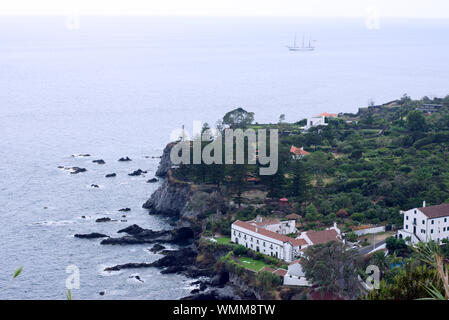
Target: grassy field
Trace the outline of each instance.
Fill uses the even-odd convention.
[[[274,268],[277,268],[275,267],[274,267],[265,263],[265,262],[259,260],[255,260],[251,258],[247,257],[239,257],[238,259],[242,264],[244,267],[252,270],[257,272],[258,271],[262,268],[266,266]]]
[[[218,237],[220,238],[215,238],[215,240],[216,240],[218,244],[232,244],[231,242],[231,238],[227,237]]]

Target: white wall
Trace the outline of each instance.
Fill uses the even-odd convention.
[[[252,250],[257,251],[257,247],[259,247],[259,252],[271,256],[273,256],[286,261],[289,262],[292,260],[292,250],[291,245],[287,243],[285,244],[281,241],[259,234],[233,224],[231,232],[231,238],[232,242],[240,244]],[[287,244],[291,248],[284,248]]]
[[[375,227],[364,229],[354,231],[354,233],[358,235],[359,236],[367,234],[373,234],[383,232],[385,232],[385,226],[381,226],[379,227]]]
[[[283,285],[304,286],[311,286],[312,284],[304,277],[298,277],[287,274],[284,277]]]
[[[425,242],[432,240],[438,241],[442,242],[442,239],[449,239],[449,217],[443,217],[430,219],[425,215],[419,209],[415,208],[404,212],[403,215],[403,223],[404,221],[403,230],[397,234],[403,235],[403,238],[410,236],[412,239],[412,243],[416,243],[420,241]],[[414,228],[416,228],[416,238],[414,232]],[[413,222],[416,221],[416,224]]]

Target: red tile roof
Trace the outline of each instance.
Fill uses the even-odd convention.
[[[284,243],[288,242],[292,243],[293,247],[298,245],[298,243],[303,243],[297,240],[303,240],[301,239],[296,239],[270,231],[261,227],[258,227],[250,223],[239,220],[238,220],[233,223],[233,224],[248,230],[270,238],[275,239]],[[306,244],[305,240],[303,244]]]
[[[337,117],[337,114],[332,114],[325,112],[322,113],[317,116],[333,117]]]
[[[422,212],[429,218],[435,218],[449,216],[449,204],[440,204],[440,205],[418,208],[421,212]]]
[[[306,156],[304,155],[309,155],[310,153],[304,150],[303,147],[299,148],[296,147],[292,145],[291,150],[290,148],[290,152],[296,155],[301,155]]]
[[[290,214],[286,216],[287,219],[296,220],[302,219],[301,218],[301,216],[297,214]]]
[[[307,242],[303,239],[292,239],[291,242],[294,247],[298,246],[302,246],[307,245]]]
[[[272,268],[267,266],[263,266],[265,267],[261,268],[258,272],[266,271],[272,273],[276,270]]]
[[[306,234],[313,244],[323,244],[332,241],[338,241],[338,234],[336,230],[332,229],[328,230],[316,231],[310,231],[306,232]]]
[[[280,268],[276,270],[271,273],[278,275],[282,277],[286,275],[288,272],[288,270]]]

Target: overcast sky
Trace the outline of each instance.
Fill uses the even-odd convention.
[[[247,15],[254,16],[300,16],[323,17],[348,17],[365,16],[374,9],[384,17],[411,17],[426,18],[430,17],[449,18],[449,0],[444,0],[0,0],[0,14],[71,14],[75,13],[82,14],[134,14],[157,15],[184,15],[237,16]]]

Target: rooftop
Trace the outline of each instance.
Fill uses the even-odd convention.
[[[297,220],[301,219],[301,216],[297,214],[290,214],[285,217],[288,219],[293,220]]]
[[[328,230],[316,231],[310,231],[306,232],[306,234],[313,244],[323,244],[332,241],[338,241],[338,234],[336,230],[332,229]]]
[[[304,150],[303,147],[299,148],[296,147],[292,145],[290,151],[292,153],[296,155],[301,155],[306,156],[304,155],[309,155],[310,153]]]
[[[261,226],[261,227],[269,225],[278,224],[280,223],[280,220],[278,219],[263,219],[262,217],[261,221],[253,220],[247,222],[250,223],[254,225]]]
[[[325,112],[322,113],[317,116],[322,117],[320,116],[329,117],[335,117],[339,116],[336,114],[332,114]]]
[[[275,269],[267,266],[265,266],[258,271],[260,272],[264,271],[272,273],[276,270]]]
[[[433,206],[417,208],[427,217],[430,218],[435,218],[449,216],[449,204],[442,204]]]
[[[271,273],[278,275],[282,277],[286,275],[288,272],[288,270],[280,268],[276,270]]]
[[[280,241],[284,243],[289,242],[294,246],[303,245],[308,244],[302,239],[296,239],[283,235],[277,233],[252,224],[248,222],[240,221],[242,220],[237,220],[232,224],[238,226],[258,234],[274,239]]]

